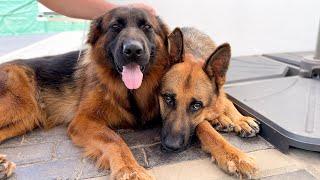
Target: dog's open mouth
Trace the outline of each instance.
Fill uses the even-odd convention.
[[[121,74],[122,76],[122,80],[127,88],[131,90],[133,89],[137,89],[141,86],[143,78],[143,72],[145,68],[144,66],[141,66],[136,63],[130,63],[126,65],[121,67],[118,67],[117,65],[117,69]]]

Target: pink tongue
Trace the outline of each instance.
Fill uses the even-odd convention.
[[[143,77],[143,73],[141,72],[140,67],[138,64],[134,63],[131,63],[123,67],[122,75],[122,79],[125,85],[128,89],[138,89],[141,85]]]

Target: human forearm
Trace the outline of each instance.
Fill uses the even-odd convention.
[[[103,14],[109,10],[114,8],[118,6],[116,5],[108,2],[104,0],[39,0],[39,2],[54,11],[69,17],[84,19],[93,19]]]

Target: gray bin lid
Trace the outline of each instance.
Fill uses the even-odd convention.
[[[292,146],[315,151],[320,151],[320,80],[303,78],[299,76],[294,76],[292,77],[288,77],[265,80],[250,82],[238,83],[226,86],[226,91],[238,108],[246,114],[252,115],[262,122],[262,136],[283,151],[286,152],[290,146]]]
[[[297,66],[301,66],[300,65],[301,60],[305,57],[309,57],[314,55],[314,53],[310,51],[305,51],[307,52],[296,52],[284,53],[266,54],[264,56],[278,61],[286,63]]]
[[[278,77],[283,77],[287,74],[288,70],[289,69],[287,65],[273,60],[269,58],[261,56],[243,56],[241,57],[236,57],[231,59],[229,69],[227,73],[227,83],[233,83],[237,82],[255,80],[271,78]]]

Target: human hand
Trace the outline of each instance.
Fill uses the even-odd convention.
[[[147,4],[143,3],[131,3],[133,4],[120,5],[123,6],[138,8],[144,9],[146,10],[150,13],[154,15],[156,15],[156,13],[155,9],[151,6]],[[115,6],[118,7],[120,6]]]
[[[132,7],[145,9],[146,10],[150,13],[154,15],[156,15],[156,13],[155,9],[151,6],[147,4],[143,3],[132,3],[134,4],[129,4],[126,6]]]

